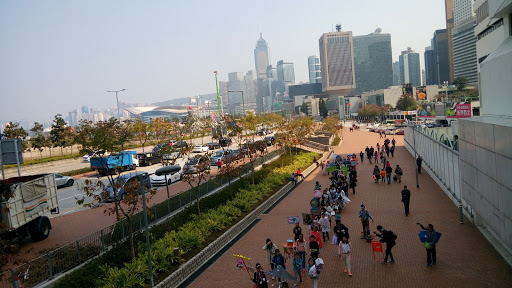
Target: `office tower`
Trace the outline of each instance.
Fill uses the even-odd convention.
[[[400,65],[399,61],[395,61],[394,63],[393,61],[393,86],[399,85],[403,84],[402,83],[400,76]]]
[[[454,0],[454,5],[453,9],[454,17],[454,27],[452,31],[453,63],[455,78],[461,77],[465,77],[469,83],[474,83],[478,82],[478,63],[476,49],[476,41],[477,39],[474,33],[474,30],[476,18],[473,9],[474,0]]]
[[[353,43],[355,76],[356,88],[351,91],[350,95],[358,95],[364,92],[387,88],[393,84],[392,56],[391,41],[391,34],[381,34],[381,30],[379,27],[375,32],[368,35],[356,36],[353,37]]]
[[[322,82],[322,91],[332,95],[337,95],[339,96],[346,95],[356,87],[355,79],[354,66],[353,39],[351,31],[341,31],[341,25],[337,25],[336,28],[337,32],[324,33],[319,40],[320,55]]]
[[[229,104],[228,93],[228,82],[226,81],[219,81],[219,95],[221,96],[222,106],[226,106],[226,108]]]
[[[247,98],[246,87],[244,79],[245,74],[242,72],[232,72],[228,74],[228,90],[234,92],[228,92],[228,99],[230,110],[231,112],[235,106],[239,105],[240,106],[247,103]],[[241,98],[243,94],[243,99]]]
[[[413,87],[420,86],[421,84],[421,75],[420,68],[419,53],[414,52],[409,46],[407,50],[403,51],[399,57],[400,67],[400,78],[404,84],[407,83],[411,83]]]
[[[260,33],[260,37],[258,41],[254,50],[257,85],[258,94],[257,95],[257,105],[259,113],[265,111],[265,100],[263,99],[268,99],[269,95],[268,83],[266,75],[267,71],[267,67],[270,63],[269,55],[269,51],[267,42],[262,38],[262,33]]]
[[[289,62],[285,62],[281,60],[277,62],[277,72],[278,80],[280,81],[284,81],[286,85],[294,84],[295,82],[294,68],[294,64]]]
[[[321,83],[321,74],[320,57],[316,55],[312,56],[309,56],[308,59],[309,80],[310,85],[311,84],[316,83]]]
[[[449,82],[450,77],[448,49],[448,42],[449,42],[447,29],[441,29],[435,31],[433,37],[431,41],[431,46],[426,48],[424,56],[425,63],[426,81],[425,85],[440,85],[447,81]]]
[[[449,78],[450,83],[453,82],[454,78],[454,68],[453,55],[452,34],[452,30],[454,27],[454,21],[453,4],[453,0],[445,0],[445,9],[446,23],[446,27],[448,35],[448,56],[449,66],[450,80]]]
[[[256,74],[254,70],[249,70],[244,77],[244,82],[246,89],[245,93],[248,95],[244,98],[246,98],[248,102],[245,104],[250,103],[257,103],[257,98],[256,100],[257,94],[257,87]]]

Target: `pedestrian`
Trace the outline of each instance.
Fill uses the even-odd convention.
[[[373,172],[373,177],[375,181],[375,183],[378,183],[380,179],[380,171],[377,165],[375,165]]]
[[[394,147],[396,142],[394,138],[393,138],[391,143],[392,143],[393,148]]]
[[[411,196],[410,190],[408,190],[406,185],[404,185],[404,189],[401,191],[402,199],[401,201],[403,202],[405,211],[405,215],[408,216],[409,214],[410,195]]]
[[[380,152],[380,145],[378,142],[376,146],[377,146],[377,151]]]
[[[274,268],[274,264],[272,260],[275,255],[275,251],[279,248],[268,238],[266,241],[266,243],[263,247],[264,250],[266,250],[266,257],[267,261],[270,265],[272,271]],[[274,279],[274,277],[271,278]]]
[[[384,167],[380,172],[381,180],[381,182],[385,183],[383,182],[385,182],[385,178],[386,174]]]
[[[315,186],[315,190],[321,190],[321,186],[318,181],[316,181]]]
[[[294,240],[296,241],[302,233],[302,230],[299,224],[300,223],[296,223],[294,229],[293,227]]]
[[[361,210],[359,211],[358,216],[360,219],[362,223],[363,233],[361,237],[361,239],[367,239],[370,237],[369,220],[371,219],[373,223],[374,221],[372,217],[366,208],[364,204],[361,205]]]
[[[298,275],[298,279],[300,279],[300,283],[302,283],[302,281],[301,270],[303,269],[302,265],[303,266],[302,260],[297,251],[294,254],[294,258],[292,262],[293,266],[294,277],[296,278],[295,281],[294,287],[296,287],[298,285],[297,278],[297,273]]]
[[[388,257],[389,255],[390,259],[389,263],[395,263],[394,258],[391,250],[396,244],[395,239],[396,241],[397,237],[395,233],[390,230],[385,230],[381,225],[377,225],[377,230],[381,233],[379,234],[375,232],[374,233],[375,235],[380,237],[382,239],[378,240],[383,243],[386,243],[385,258],[384,257],[383,263],[388,263]]]
[[[382,131],[379,131],[380,138],[383,138],[382,133]]]
[[[266,276],[262,269],[262,267],[260,263],[256,263],[255,268],[256,268],[256,272],[255,270],[252,281],[255,283],[255,288],[268,288],[268,282],[266,278]]]
[[[310,238],[309,247],[310,255],[313,260],[315,260],[319,257],[320,249],[319,243],[315,240],[317,240],[315,236],[311,234]]]
[[[323,242],[327,243],[327,242],[330,238],[329,239],[330,224],[330,220],[329,222],[330,215],[327,214],[329,213],[325,213],[323,218],[320,219],[319,222],[321,226],[323,239]],[[327,241],[326,239],[327,237]]]
[[[311,257],[308,261],[307,272],[308,270],[308,275],[312,281],[313,284],[313,288],[317,288],[318,276],[318,275],[316,272],[316,268],[314,269],[311,268],[315,267],[315,259]],[[312,270],[314,270],[314,274],[313,272]]]
[[[401,178],[403,174],[403,171],[399,165],[396,165],[395,172],[396,176],[397,174],[397,178],[399,182],[400,184],[401,182]]]
[[[286,269],[286,265],[285,267],[286,260],[282,254],[281,254],[279,249],[277,249],[276,248],[274,257],[272,258],[272,262],[276,268],[278,267],[282,267],[285,271]],[[278,278],[278,282],[281,283],[281,278]]]
[[[313,237],[315,238],[318,243],[320,249],[323,248],[322,238],[321,238],[319,230],[319,226],[320,222],[319,221],[318,216],[315,216],[315,219],[317,219],[317,225],[313,226],[312,230],[310,234],[310,239],[308,240],[312,241]]]
[[[389,158],[390,149],[388,145],[386,145],[385,148],[385,152],[388,158]]]
[[[360,155],[361,163],[365,162],[364,161],[364,153],[361,151],[359,155]]]
[[[302,173],[301,174],[301,170],[299,167],[297,170],[297,174],[296,172],[297,176],[297,178],[300,176],[302,180],[304,177]]]
[[[351,174],[350,177],[350,183],[349,187],[352,188],[353,194],[355,194],[355,188],[357,185],[357,173],[355,169],[354,169]]]
[[[417,160],[416,158],[416,162],[419,175],[420,173],[421,175],[421,168],[422,162],[423,160],[421,156],[418,156]]]
[[[385,170],[386,174],[386,179],[388,183],[388,186],[391,182],[391,177],[393,170],[389,162],[390,161],[386,162],[386,166]]]
[[[394,159],[394,155],[395,147],[394,145],[390,148],[389,149],[389,150],[391,154],[391,155]],[[389,158],[389,155],[388,156]]]
[[[303,234],[300,234],[298,239],[296,241],[296,249],[299,256],[302,261],[302,268],[305,269],[306,261],[305,257],[306,255],[306,242]]]
[[[296,184],[297,186],[297,178],[295,174],[296,173],[292,173],[289,177],[288,179],[289,181],[293,181],[295,186]]]
[[[350,265],[351,257],[351,243],[349,242],[347,237],[343,237],[339,244],[339,247],[338,252],[340,256],[340,258],[344,260],[345,264],[344,273],[348,273],[349,276],[352,276],[351,269],[351,263]]]
[[[378,163],[379,154],[376,150],[374,154],[375,159],[375,163]]]
[[[436,264],[436,246],[435,248],[436,240],[436,233],[437,233],[434,229],[434,225],[430,224],[426,227],[419,223],[417,223],[422,229],[426,231],[426,237],[425,246],[427,254],[427,267],[431,266]]]
[[[336,244],[340,244],[339,243],[343,237],[349,238],[349,229],[343,224],[342,224],[341,221],[337,222],[334,228],[334,232],[336,236],[337,235],[338,240]]]

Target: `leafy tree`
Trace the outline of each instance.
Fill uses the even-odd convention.
[[[359,110],[358,112],[358,116],[365,117],[375,117],[383,115],[387,110],[387,107],[374,104],[369,104],[371,105],[367,105]]]
[[[467,85],[468,81],[466,77],[462,76],[455,78],[452,84],[456,86],[458,91],[461,91],[465,89]]]
[[[196,166],[196,174],[184,174],[183,181],[189,184],[192,189],[196,192],[196,198],[197,212],[198,216],[201,216],[200,201],[200,185],[205,182],[209,179],[210,171],[210,160],[208,159],[207,161],[201,162],[199,158],[206,157],[205,155],[196,155],[189,159],[196,158],[198,162]]]
[[[18,122],[9,122],[5,127],[2,136],[9,139],[23,139],[28,136],[28,134],[23,127],[22,128]]]
[[[35,121],[34,126],[34,127],[29,130],[34,134],[34,137],[30,140],[31,144],[31,148],[34,150],[38,150],[40,153],[40,157],[42,160],[42,152],[45,147],[51,146],[51,142],[43,133],[43,125]]]
[[[399,98],[399,99],[396,104],[396,109],[400,111],[403,111],[416,110],[417,106],[417,102],[411,95],[405,94]]]
[[[326,104],[324,100],[325,99],[321,99],[319,104],[319,108],[320,116],[321,114],[323,118],[324,116],[324,118],[328,116],[328,109]]]
[[[146,123],[140,119],[137,119],[130,125],[130,129],[132,133],[133,133],[140,144],[142,146],[143,152],[145,152],[144,148],[146,143],[148,142],[152,135],[151,132],[151,126],[155,126],[155,124]]]
[[[66,127],[66,123],[61,114],[56,114],[54,118],[50,133],[50,138],[53,145],[53,147],[60,147],[61,151],[61,155],[63,155],[63,148],[68,146],[70,145],[69,136],[69,128]]]
[[[306,102],[305,103],[304,101],[300,107],[300,111],[306,115],[308,115],[308,106]]]

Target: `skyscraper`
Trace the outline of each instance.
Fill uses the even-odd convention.
[[[425,80],[424,85],[429,85],[440,84],[435,82],[437,82],[437,72],[435,52],[431,45],[430,46],[425,48],[424,56],[425,74]]]
[[[448,55],[450,79],[448,80],[453,83],[454,77],[454,67],[453,56],[452,35],[452,30],[454,26],[453,0],[445,0],[445,9],[446,23],[446,27],[448,35]]]
[[[295,83],[294,64],[289,62],[285,62],[281,60],[277,62],[277,73],[278,79],[279,81],[283,81],[288,85],[292,85]]]
[[[258,89],[257,103],[258,111],[261,112],[265,110],[265,103],[264,98],[268,98],[269,94],[268,84],[266,79],[267,67],[270,63],[269,56],[269,51],[267,43],[262,37],[262,33],[260,33],[260,37],[258,41],[254,50],[255,62],[256,73],[257,79],[257,91]]]
[[[420,66],[419,53],[414,52],[409,46],[407,50],[403,51],[399,57],[400,67],[400,78],[403,84],[407,83],[411,83],[413,87],[421,85],[421,77]]]
[[[403,84],[402,83],[400,76],[400,65],[399,61],[395,61],[394,63],[393,61],[393,84],[394,86],[399,85]]]
[[[310,85],[311,84],[316,83],[321,83],[321,74],[320,57],[316,55],[312,56],[309,56],[308,59],[309,80]]]
[[[441,29],[435,31],[433,37],[431,41],[431,47],[427,47],[424,55],[425,59],[426,81],[425,85],[438,85],[442,84],[446,81],[450,82],[449,57],[448,42],[449,42],[447,29]]]
[[[391,41],[391,34],[381,34],[380,28],[368,35],[358,36],[353,36],[354,54],[354,63],[356,88],[349,94],[356,95],[370,91],[387,88],[393,84],[392,56]]]
[[[473,6],[474,0],[454,0],[454,5],[453,9],[454,17],[454,27],[452,31],[453,63],[455,78],[464,77],[470,82],[474,83],[478,82],[478,63],[476,49],[476,44],[477,38],[474,33],[476,17],[473,11]]]
[[[249,101],[245,104],[250,103],[257,103],[257,83],[256,74],[254,70],[249,70],[244,77],[244,82],[246,89],[244,93],[246,93],[248,97],[244,97]]]
[[[341,32],[341,26],[337,25],[337,32],[324,33],[319,40],[320,55],[322,82],[322,91],[330,94],[339,96],[346,95],[356,87],[354,68],[353,37],[351,31]]]

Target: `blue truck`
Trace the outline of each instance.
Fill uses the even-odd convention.
[[[100,175],[106,175],[113,172],[118,171],[134,170],[139,165],[139,161],[137,157],[136,151],[123,151],[116,154],[113,154],[109,156],[99,157],[95,157],[91,158],[90,163],[91,170],[97,170]]]

